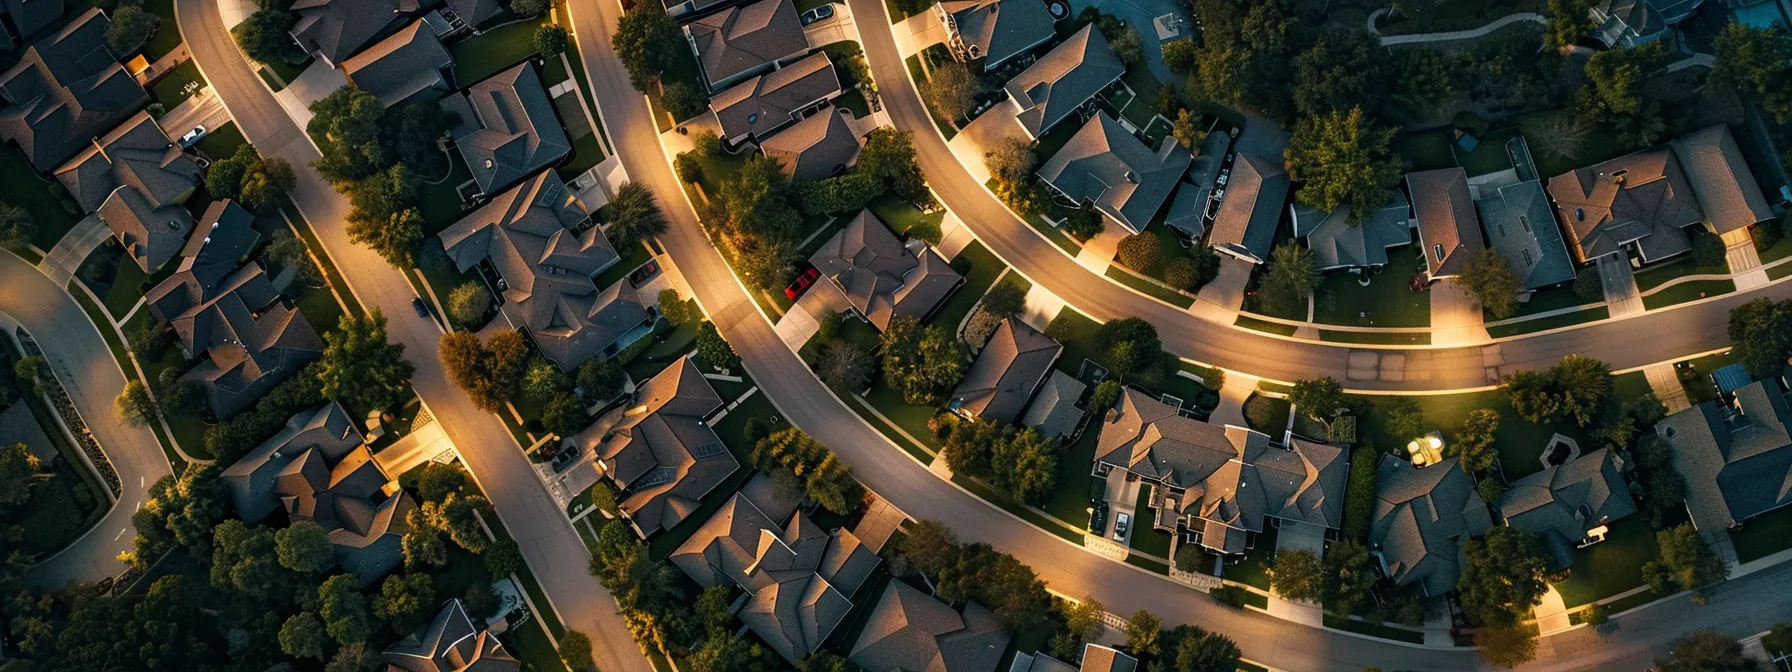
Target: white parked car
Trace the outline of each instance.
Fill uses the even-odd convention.
[[[205,126],[201,125],[195,127],[179,138],[181,147],[190,147],[205,137],[208,133],[208,129]]]

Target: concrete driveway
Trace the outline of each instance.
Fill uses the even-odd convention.
[[[930,10],[903,20],[892,27],[898,53],[904,58],[919,53],[931,45],[944,43],[946,36],[944,28],[935,14]]]
[[[274,94],[274,98],[287,113],[294,124],[300,129],[304,129],[313,115],[309,109],[310,104],[327,96],[338,89],[349,84],[343,71],[331,67],[322,60],[316,60],[285,88]]]
[[[1016,118],[1021,110],[1012,98],[1005,98],[964,127],[946,144],[969,173],[981,183],[988,181],[991,176],[985,164],[985,154],[1007,138],[1030,142]]]
[[[835,10],[835,16],[804,27],[804,35],[811,48],[817,48],[843,41],[857,41],[858,33],[853,16],[848,6],[843,3],[835,3],[831,5]]]

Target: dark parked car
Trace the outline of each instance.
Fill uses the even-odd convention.
[[[832,17],[835,13],[835,9],[831,4],[827,4],[812,8],[802,13],[800,19],[801,25],[806,26]]]
[[[795,279],[784,291],[787,298],[794,301],[816,282],[820,274],[818,268],[810,267]]]
[[[428,306],[421,297],[414,297],[412,303],[412,307],[419,317],[426,318],[430,316],[430,310]]]
[[[1098,502],[1093,504],[1089,526],[1089,530],[1099,535],[1105,524],[1108,508],[1106,502]]]
[[[658,273],[660,268],[657,262],[651,260],[638,267],[629,274],[628,278],[632,286],[638,288],[648,280]]]

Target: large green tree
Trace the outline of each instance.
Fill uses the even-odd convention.
[[[1792,121],[1792,75],[1784,65],[1792,60],[1792,34],[1783,26],[1760,28],[1733,22],[1725,26],[1713,42],[1715,61],[1709,80],[1712,84],[1753,97],[1781,123]]]
[[[319,525],[309,520],[302,520],[276,532],[276,547],[279,564],[292,571],[302,573],[321,573],[336,563],[335,548],[328,535]]]
[[[1355,26],[1334,26],[1320,30],[1310,46],[1294,58],[1294,84],[1292,91],[1296,111],[1302,115],[1315,115],[1364,107],[1373,109],[1384,97],[1389,80],[1384,65],[1387,61],[1378,38]]]
[[[631,84],[638,92],[651,93],[663,72],[687,56],[679,52],[688,48],[685,40],[676,23],[667,13],[663,5],[649,2],[634,4],[620,17],[612,37],[612,47],[628,72]]]
[[[327,96],[312,103],[309,109],[314,114],[307,124],[307,131],[319,146],[320,156],[311,165],[326,178],[339,184],[369,177],[387,168],[392,162],[381,140],[381,123],[386,107],[375,95],[352,86],[342,86]]]
[[[1669,658],[1664,661],[1657,661],[1661,672],[1757,672],[1762,669],[1755,659],[1745,654],[1740,643],[1734,637],[1713,631],[1700,629],[1686,634],[1674,640]]]
[[[1322,597],[1328,572],[1317,553],[1306,549],[1294,549],[1276,552],[1274,561],[1268,570],[1271,589],[1283,598],[1295,601],[1316,602]]]
[[[387,332],[387,319],[378,307],[361,316],[346,315],[335,330],[325,335],[326,344],[318,372],[324,396],[358,410],[386,410],[398,402],[415,367],[404,358],[404,344],[390,342]]]
[[[1737,360],[1757,379],[1766,379],[1778,373],[1792,352],[1792,301],[1777,302],[1767,298],[1761,298],[1743,304],[1732,309],[1729,315],[1727,333]]]
[[[907,403],[920,405],[935,403],[957,385],[964,375],[967,355],[965,345],[939,325],[922,326],[915,318],[902,316],[891,320],[881,337],[883,374],[890,386],[902,395]]]
[[[366,599],[358,589],[358,580],[351,574],[335,574],[326,579],[318,588],[319,614],[329,635],[341,645],[364,641],[372,634],[373,626],[368,613]]]
[[[402,270],[412,268],[416,262],[416,252],[424,239],[422,214],[414,207],[417,182],[406,164],[397,163],[368,177],[342,184],[351,204],[347,228],[351,241],[368,246],[394,267]]]
[[[1644,564],[1643,574],[1655,590],[1663,594],[1669,594],[1683,590],[1693,590],[1695,602],[1703,604],[1714,587],[1728,578],[1729,568],[1707,545],[1690,523],[1685,523],[1673,528],[1657,532],[1658,557]]]
[[[657,202],[652,189],[645,184],[631,181],[623,184],[609,203],[601,210],[605,221],[605,233],[616,248],[625,249],[665,232],[667,228],[667,221]]]
[[[1494,319],[1502,319],[1512,316],[1516,310],[1518,296],[1524,289],[1524,283],[1506,258],[1496,250],[1488,249],[1477,255],[1464,265],[1455,281],[1460,284]]]
[[[1296,125],[1285,153],[1288,173],[1300,185],[1295,195],[1299,202],[1325,212],[1348,209],[1350,222],[1360,224],[1388,202],[1402,174],[1401,159],[1390,150],[1396,128],[1375,125],[1358,106],[1346,111],[1337,110],[1302,118]]]
[[[1494,526],[1481,539],[1469,539],[1461,555],[1466,559],[1457,584],[1458,595],[1464,609],[1482,624],[1494,626],[1513,626],[1518,624],[1541,599],[1548,587],[1545,579],[1549,570],[1550,560],[1540,539],[1534,535],[1508,526]]]
[[[1316,265],[1314,253],[1307,247],[1293,241],[1274,247],[1258,291],[1264,309],[1278,315],[1294,319],[1305,319],[1308,303],[1318,285],[1321,276]]]

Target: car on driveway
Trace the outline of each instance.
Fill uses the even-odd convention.
[[[638,288],[644,284],[656,274],[660,271],[658,261],[650,260],[630,272],[628,278],[632,286]]]
[[[1127,533],[1130,526],[1131,518],[1130,514],[1123,512],[1118,512],[1116,516],[1114,531],[1112,538],[1116,541],[1125,542]]]
[[[816,282],[820,274],[818,269],[811,266],[788,285],[784,291],[787,299],[794,301]]]
[[[192,146],[205,137],[209,131],[205,126],[199,125],[181,136],[179,143],[184,148]]]
[[[835,12],[834,6],[830,3],[809,9],[801,14],[801,25],[806,26],[828,19],[834,16]]]
[[[1108,510],[1108,506],[1106,502],[1097,501],[1092,504],[1091,511],[1091,516],[1089,526],[1089,530],[1099,536],[1105,524]]]

